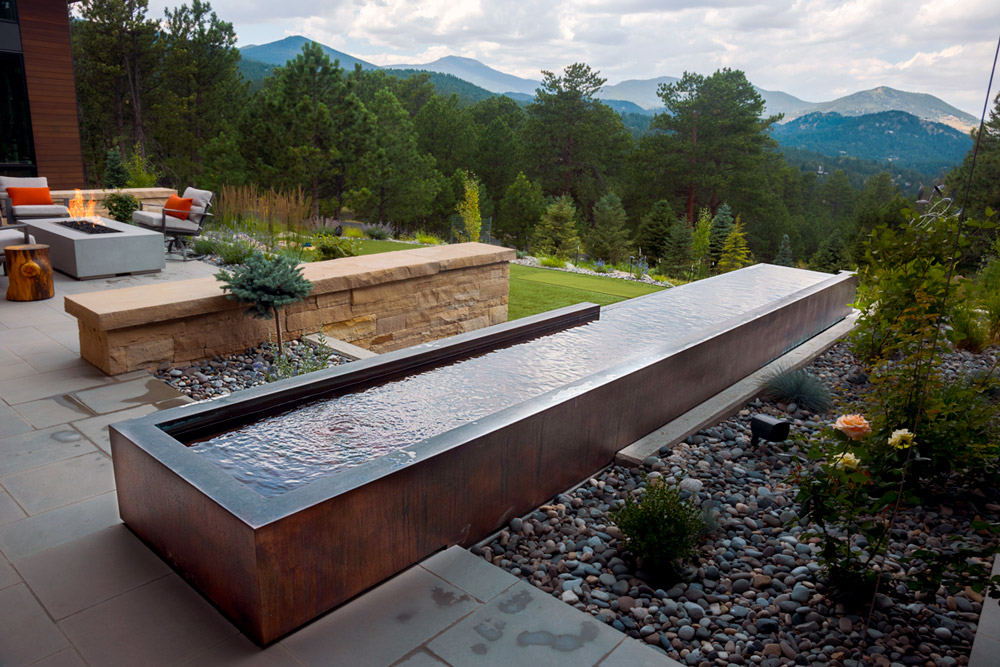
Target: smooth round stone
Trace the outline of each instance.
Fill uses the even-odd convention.
[[[947,628],[943,627],[939,627],[934,629],[934,635],[939,639],[943,640],[947,640],[951,639],[953,634],[952,631]]]
[[[696,633],[696,629],[692,626],[688,625],[689,626],[683,626],[678,629],[677,633],[679,638],[685,641],[689,641],[693,639]]]
[[[612,574],[604,573],[599,575],[599,580],[602,585],[609,586],[613,586],[617,581],[616,577]]]
[[[751,584],[750,580],[746,579],[738,579],[733,582],[732,587],[733,593],[739,595],[746,592],[751,588]]]
[[[810,598],[813,592],[808,588],[801,584],[796,584],[791,592],[790,596],[793,601],[800,603],[806,603]]]
[[[701,480],[694,478],[688,477],[680,481],[679,487],[680,489],[696,493],[703,488],[704,484]]]
[[[523,521],[520,517],[516,517],[510,521],[510,527],[512,531],[516,532],[520,532],[523,527]]]

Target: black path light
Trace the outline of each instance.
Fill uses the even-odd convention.
[[[782,442],[789,436],[791,424],[789,422],[766,415],[759,414],[753,416],[751,420],[751,429],[752,435],[751,446],[757,445],[761,439],[772,442]]]

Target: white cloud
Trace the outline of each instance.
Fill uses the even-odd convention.
[[[296,32],[375,63],[426,62],[450,54],[475,58],[507,73],[538,79],[540,69],[557,70],[573,62],[587,62],[613,83],[620,80],[682,74],[685,70],[707,73],[724,66],[742,69],[755,84],[818,102],[879,85],[933,94],[972,113],[981,108],[1000,19],[1000,3],[992,0],[551,0],[542,3],[504,0],[286,0],[214,0],[213,5],[220,17],[233,22],[241,36],[251,33],[258,44],[269,29],[271,41]],[[150,0],[150,15],[162,16],[162,8],[178,1]]]

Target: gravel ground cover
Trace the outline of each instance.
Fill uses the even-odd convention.
[[[182,366],[161,369],[156,372],[156,376],[189,397],[195,400],[204,400],[226,395],[244,389],[272,381],[283,365],[290,376],[306,370],[315,370],[316,363],[324,363],[328,367],[346,363],[350,360],[311,343],[293,340],[285,342],[286,363],[276,364],[277,350],[275,345],[266,341],[241,353],[218,357]]]
[[[793,432],[807,437],[820,431],[839,414],[815,415],[792,405],[756,400],[732,417],[646,459],[640,467],[613,466],[524,517],[516,518],[487,544],[471,548],[473,552],[566,602],[661,650],[683,664],[701,667],[740,665],[827,665],[943,666],[967,664],[983,599],[969,588],[955,594],[878,597],[869,626],[861,616],[829,600],[817,558],[817,542],[797,520],[795,476],[807,473],[796,441],[751,448],[749,425],[752,414],[766,413],[793,421]],[[684,496],[695,495],[703,508],[716,516],[716,529],[700,547],[700,559],[682,582],[661,582],[636,569],[607,513],[628,494],[641,495],[646,476],[680,484]],[[924,506],[906,508],[899,517],[889,547],[893,557],[918,548],[944,545],[952,535],[966,533],[973,518],[999,519],[1000,496],[995,489],[984,489],[960,496],[943,490]],[[808,368],[825,382],[840,403],[847,402],[867,385],[867,377],[843,344],[837,344]],[[958,353],[945,358],[947,373],[987,367],[990,357]]]

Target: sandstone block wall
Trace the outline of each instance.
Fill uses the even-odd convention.
[[[303,274],[315,284],[306,300],[288,307],[282,313],[282,330],[287,340],[318,332],[376,352],[389,351],[506,321],[509,281],[509,262],[514,256],[514,251],[476,243],[464,243],[305,264]],[[81,356],[110,375],[179,364],[244,350],[274,336],[274,320],[257,320],[246,314],[246,307],[226,298],[214,277],[66,296],[64,309],[78,319]]]

